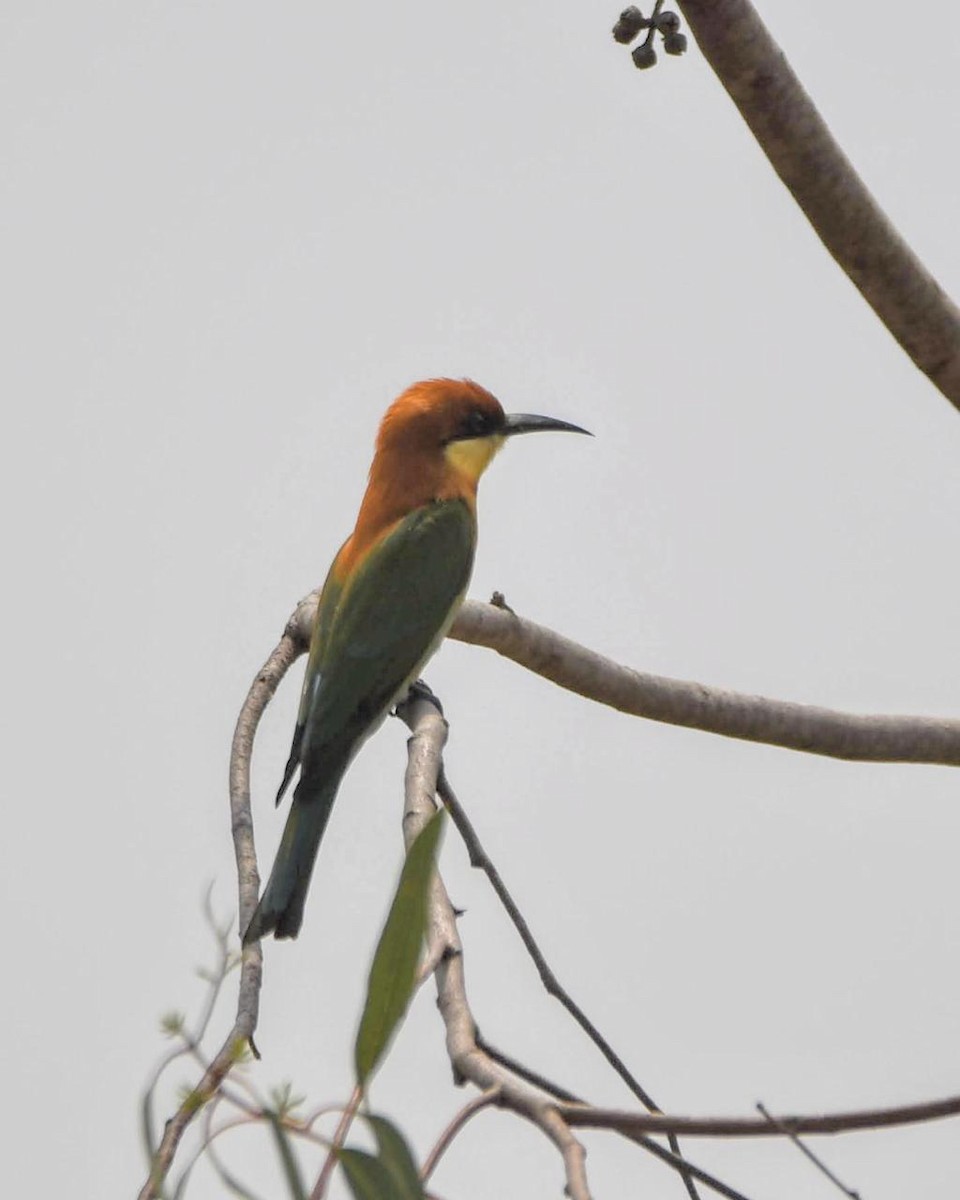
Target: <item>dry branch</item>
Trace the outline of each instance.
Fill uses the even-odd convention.
[[[575,1127],[612,1129],[626,1134],[641,1133],[675,1133],[683,1136],[732,1137],[783,1136],[787,1134],[815,1135],[878,1129],[913,1124],[960,1115],[960,1095],[943,1099],[889,1108],[858,1110],[833,1114],[777,1116],[776,1124],[765,1118],[705,1117],[674,1116],[667,1114],[636,1113],[590,1106],[558,1103],[557,1108],[568,1124]]]
[[[956,408],[960,408],[960,312],[893,226],[850,163],[749,0],[677,0],[701,50],[769,160],[826,247],[912,361]],[[831,20],[826,9],[822,19]]]
[[[857,714],[754,695],[632,670],[502,606],[467,600],[463,604],[448,636],[456,640],[486,647],[565,689],[630,715],[725,736],[850,761],[960,765],[960,719],[906,715]],[[318,593],[312,593],[302,601],[290,622],[298,637],[306,640]]]
[[[254,738],[263,712],[290,666],[303,651],[300,632],[304,624],[303,607],[315,608],[315,597],[301,602],[288,621],[282,638],[253,681],[238,717],[231,748],[229,786],[232,832],[238,876],[238,905],[241,930],[245,928],[256,906],[260,883],[256,857],[250,799],[250,767]],[[243,948],[236,1018],[218,1053],[204,1072],[200,1081],[166,1124],[163,1136],[152,1160],[150,1173],[139,1194],[138,1200],[152,1200],[160,1194],[181,1140],[192,1120],[215,1095],[246,1046],[252,1045],[258,1017],[260,989],[262,985],[262,954],[259,942]]]
[[[960,722],[934,718],[860,716],[733,693],[631,671],[503,608],[466,601],[450,636],[489,647],[559,685],[629,713],[737,737],[850,759],[960,764]],[[912,1106],[823,1116],[779,1118],[776,1127],[766,1120],[679,1117],[601,1109],[557,1101],[510,1072],[480,1047],[465,991],[461,948],[453,909],[438,875],[431,895],[427,958],[435,968],[439,1007],[445,1023],[448,1054],[459,1082],[469,1080],[485,1093],[496,1088],[497,1102],[533,1122],[562,1153],[571,1200],[589,1200],[582,1146],[571,1131],[573,1127],[609,1128],[639,1141],[645,1133],[738,1136],[829,1133],[904,1124],[960,1114],[960,1096]],[[259,884],[250,805],[250,765],[254,738],[262,713],[290,666],[306,647],[318,597],[314,592],[298,604],[279,643],[252,684],[237,721],[230,761],[231,824],[237,865],[240,929],[244,928],[256,906]],[[215,1096],[257,1027],[263,958],[257,943],[244,948],[235,1023],[196,1087],[169,1120],[138,1200],[159,1197],[184,1132],[198,1112]],[[405,795],[404,835],[408,846],[432,814],[446,726],[434,705],[421,697],[404,705],[404,717],[412,729]],[[711,1178],[687,1164],[708,1185]]]
[[[497,605],[466,601],[448,635],[464,642],[486,646],[562,687],[631,715],[727,736],[846,760],[960,765],[960,721],[935,717],[860,715],[725,690],[701,684],[634,671]]]
[[[520,1080],[485,1053],[477,1043],[475,1023],[466,994],[462,949],[456,924],[456,916],[439,873],[432,885],[428,914],[427,955],[439,959],[435,975],[439,1009],[445,1025],[447,1051],[458,1082],[472,1082],[482,1093],[497,1089],[497,1103],[524,1117],[542,1131],[560,1151],[566,1175],[566,1193],[571,1200],[591,1200],[584,1167],[585,1151],[549,1097]],[[436,810],[435,796],[447,726],[435,705],[424,698],[413,698],[398,710],[412,731],[405,782],[404,838],[407,849]],[[444,948],[440,956],[434,951],[438,942]]]

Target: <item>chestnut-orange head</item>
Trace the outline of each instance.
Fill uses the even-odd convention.
[[[560,420],[531,414],[506,414],[496,397],[474,381],[439,378],[416,383],[400,395],[388,409],[381,423],[377,441],[375,464],[381,457],[405,474],[415,462],[453,476],[475,489],[478,479],[506,438],[521,433],[554,430],[587,433],[583,428]]]
[[[381,422],[366,491],[353,533],[339,554],[334,572],[344,579],[386,532],[407,514],[432,502],[459,499],[473,512],[479,478],[507,437],[522,433],[553,430],[587,433],[578,426],[556,419],[529,414],[507,414],[492,393],[472,381],[440,378],[416,383],[401,394],[388,409]]]

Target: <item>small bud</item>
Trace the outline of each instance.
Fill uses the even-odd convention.
[[[163,1034],[169,1037],[177,1036],[182,1033],[185,1027],[185,1017],[182,1013],[176,1012],[171,1012],[163,1015],[161,1019],[161,1030]]]
[[[619,44],[627,44],[633,40],[642,29],[649,27],[650,22],[644,18],[640,9],[635,6],[630,6],[623,10],[613,29],[613,37]]]
[[[656,15],[654,19],[657,29],[664,35],[668,33],[677,31],[680,27],[680,19],[676,12],[670,11],[663,11]]]
[[[638,69],[646,69],[655,65],[657,60],[657,55],[652,45],[645,42],[635,48],[632,52],[633,62]]]
[[[687,48],[687,40],[684,34],[676,31],[672,31],[664,36],[663,43],[663,48],[667,54],[678,56],[684,54]]]

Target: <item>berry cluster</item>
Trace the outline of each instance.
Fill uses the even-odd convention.
[[[676,12],[660,10],[663,0],[656,0],[655,7],[648,19],[637,6],[631,6],[623,10],[613,29],[614,39],[621,44],[628,44],[645,29],[648,35],[631,53],[636,68],[645,69],[653,66],[658,61],[653,38],[658,34],[662,37],[664,53],[675,56],[685,53],[687,46],[687,38],[680,30],[680,19]]]

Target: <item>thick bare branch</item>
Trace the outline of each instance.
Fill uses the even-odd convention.
[[[960,719],[903,715],[864,715],[737,692],[708,685],[636,671],[607,658],[500,605],[468,600],[463,604],[448,636],[456,640],[486,647],[566,689],[631,715],[735,738],[850,761],[918,763],[960,766]],[[316,607],[316,592],[305,598],[290,621],[298,637],[303,638]]]
[[[497,1089],[497,1103],[523,1116],[547,1135],[561,1153],[566,1176],[566,1192],[571,1200],[591,1200],[585,1172],[585,1150],[547,1096],[523,1082],[488,1056],[476,1043],[476,1026],[466,995],[462,950],[454,911],[440,876],[436,873],[431,891],[428,920],[428,948],[439,943],[445,948],[435,972],[439,1009],[445,1025],[447,1051],[458,1082],[472,1082],[482,1093]],[[400,714],[412,730],[405,783],[404,840],[409,847],[435,810],[435,790],[448,729],[436,706],[426,699],[414,698],[401,706]]]
[[[960,312],[892,225],[851,165],[749,0],[677,0],[697,43],[773,166],[826,247],[913,362],[955,406],[960,409]]]
[[[960,765],[960,721],[935,717],[860,715],[746,694],[635,671],[620,665],[548,629],[495,605],[466,601],[448,636],[470,643],[486,646],[562,687],[632,715],[727,736],[846,760]]]

